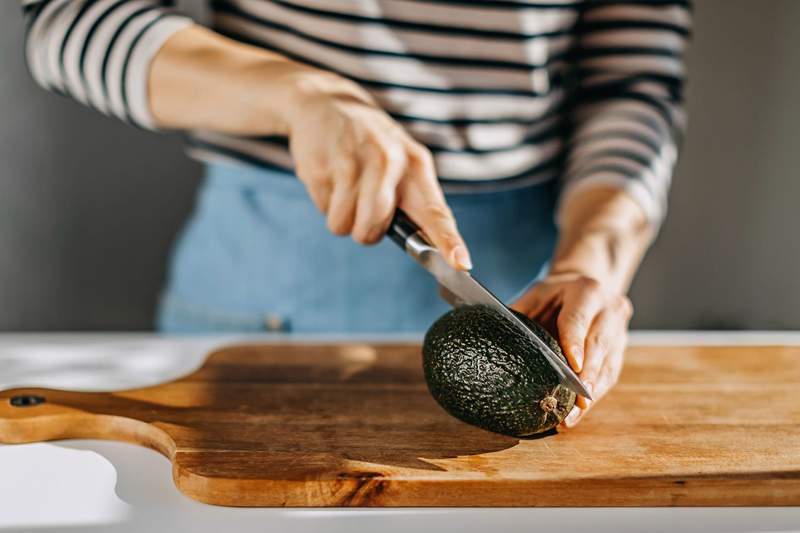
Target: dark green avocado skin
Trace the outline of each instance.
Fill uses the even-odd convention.
[[[457,307],[439,318],[426,333],[423,346],[423,367],[428,387],[435,400],[450,414],[465,422],[497,433],[518,437],[535,435],[553,428],[564,419],[574,405],[575,393],[560,384],[558,377],[538,348],[516,326],[490,307],[479,305]],[[563,359],[563,355],[557,341],[535,321],[518,314],[521,319]],[[547,412],[540,403],[547,395],[556,398],[555,410]]]

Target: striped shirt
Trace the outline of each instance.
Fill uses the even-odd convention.
[[[560,179],[562,194],[599,183],[621,188],[630,193],[656,225],[662,219],[684,120],[682,101],[685,73],[682,58],[691,23],[688,0],[212,0],[213,28],[224,35],[345,76],[361,84],[413,137],[431,149],[442,184],[447,192],[510,188]],[[193,22],[155,0],[22,0],[27,26],[25,53],[31,75],[42,86],[146,129],[155,128],[148,104],[147,75],[150,62],[167,38]],[[285,137],[239,137],[198,130],[189,136],[189,153],[202,160],[231,160],[292,170],[292,163]]]

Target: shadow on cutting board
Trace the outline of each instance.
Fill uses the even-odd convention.
[[[401,467],[428,470],[445,470],[432,461],[499,451],[515,446],[518,440],[477,429],[452,418],[435,403],[425,387],[417,348],[406,345],[375,346],[374,345],[308,346],[286,350],[254,345],[225,348],[213,354],[202,368],[183,380],[195,404],[187,410],[178,406],[166,411],[160,406],[161,422],[171,425],[168,431],[193,449],[228,450],[225,454],[196,452],[184,458],[193,469],[217,466],[222,469],[235,466],[230,459],[239,460],[253,476],[286,479],[336,476],[382,474],[384,468]],[[169,400],[171,395],[153,395],[149,401]],[[352,461],[368,463],[355,468]]]
[[[236,479],[304,480],[357,477],[366,478],[396,473],[398,469],[445,470],[436,460],[490,453],[513,447],[519,440],[476,429],[451,417],[434,402],[424,383],[417,346],[405,344],[387,345],[344,344],[338,345],[244,345],[224,348],[212,353],[200,369],[184,378],[157,386],[110,393],[51,392],[48,402],[94,414],[119,416],[160,428],[154,441],[140,443],[167,452],[175,442],[177,465],[198,476]],[[140,424],[120,424],[122,435],[106,434],[102,438],[140,439]]]

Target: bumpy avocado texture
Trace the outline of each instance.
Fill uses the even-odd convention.
[[[573,408],[576,395],[560,383],[558,376],[536,345],[512,323],[490,307],[480,305],[457,307],[439,318],[426,333],[423,346],[423,367],[428,387],[435,400],[450,414],[467,423],[498,433],[517,437],[530,436],[550,430],[561,422]],[[517,314],[557,355],[564,358],[557,341],[535,321]]]

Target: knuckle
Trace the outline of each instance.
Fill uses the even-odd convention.
[[[460,237],[456,234],[448,232],[445,232],[441,237],[442,241],[446,247],[451,249],[457,246],[461,245],[462,241]]]
[[[388,217],[393,213],[395,204],[395,197],[393,191],[382,191],[375,196],[374,201],[374,211],[377,217],[382,219]]]
[[[618,301],[618,306],[619,308],[628,319],[633,315],[634,309],[633,305],[630,299],[626,296],[622,295]]]
[[[608,337],[604,334],[599,332],[594,332],[589,335],[587,341],[592,345],[598,350],[603,353],[607,352],[610,345]]]
[[[588,317],[585,312],[578,310],[559,314],[557,322],[559,326],[562,326],[568,328],[584,328],[588,323]]]
[[[393,166],[399,166],[403,167],[407,164],[408,160],[407,154],[402,145],[393,143],[387,152],[387,156],[386,159],[389,164]]]
[[[416,162],[426,166],[430,165],[431,166],[433,165],[434,161],[433,157],[429,149],[417,142],[411,142],[408,149],[409,152]]]
[[[377,153],[380,159],[381,166],[385,170],[394,169],[405,166],[407,159],[406,153],[402,146],[394,142],[385,142],[380,145]]]
[[[424,210],[425,213],[430,220],[437,222],[444,222],[449,223],[452,219],[452,213],[449,207],[444,202],[430,202],[425,205]]]
[[[594,292],[601,292],[601,284],[596,279],[586,276],[581,276],[578,280],[578,282],[583,289],[587,291]]]

